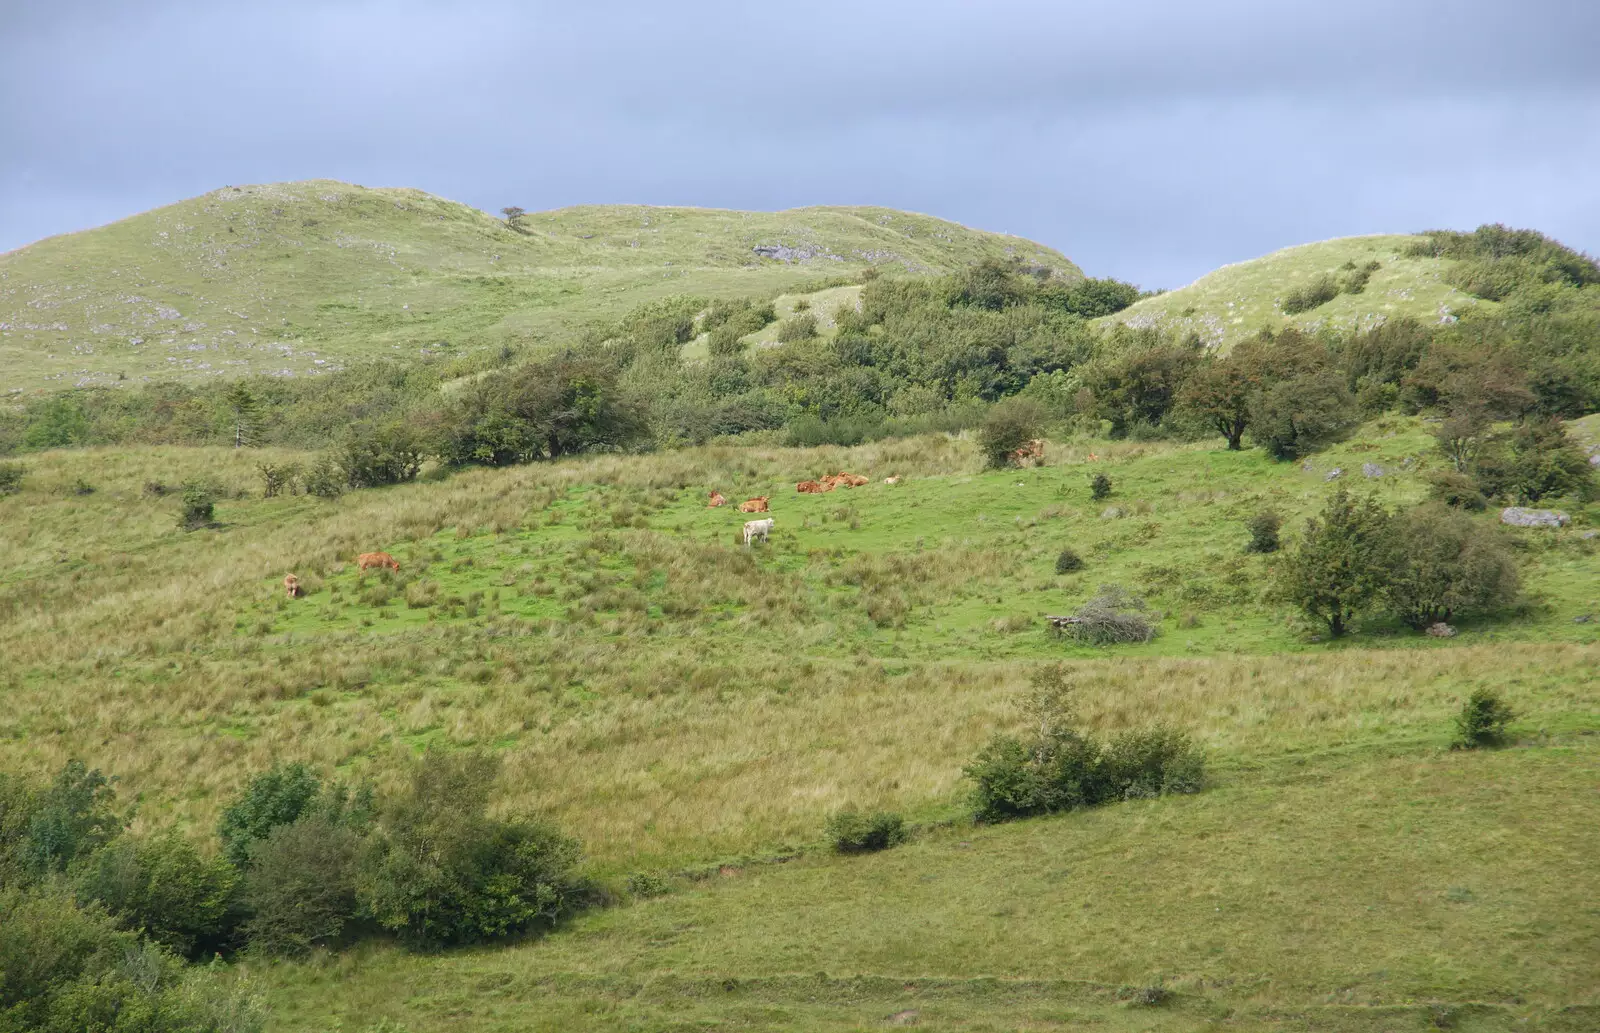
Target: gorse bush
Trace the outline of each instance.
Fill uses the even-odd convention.
[[[1332,275],[1322,274],[1315,277],[1308,283],[1287,292],[1282,301],[1282,309],[1287,314],[1293,315],[1302,313],[1318,307],[1336,298],[1340,292],[1340,285]]]
[[[1452,508],[1473,512],[1483,512],[1487,506],[1487,498],[1471,476],[1452,470],[1441,470],[1430,473],[1426,478],[1430,498]]]
[[[818,322],[816,315],[808,311],[799,313],[782,322],[778,330],[777,338],[780,343],[790,343],[807,340],[817,336]]]
[[[1331,637],[1343,636],[1353,619],[1381,597],[1396,559],[1392,517],[1372,498],[1360,499],[1341,488],[1330,497],[1319,516],[1308,520],[1302,540],[1279,567],[1279,591],[1283,597],[1300,608],[1307,617],[1325,624]]]
[[[1456,736],[1452,744],[1455,749],[1473,749],[1503,745],[1507,740],[1507,728],[1516,715],[1494,690],[1481,688],[1474,691],[1464,703],[1456,719]]]
[[[864,813],[845,809],[831,816],[826,825],[825,834],[835,850],[841,853],[856,853],[883,850],[903,843],[908,835],[903,818],[895,812]]]
[[[1091,479],[1091,496],[1096,501],[1101,501],[1109,497],[1112,493],[1113,487],[1111,479],[1103,473],[1096,473]]]
[[[179,527],[185,530],[194,530],[209,526],[214,523],[214,511],[215,503],[220,492],[216,486],[208,482],[191,480],[182,484],[180,498]]]
[[[1082,558],[1072,549],[1063,549],[1057,556],[1054,567],[1056,574],[1069,574],[1083,569],[1085,564]]]
[[[1023,706],[1029,732],[1022,737],[995,735],[963,773],[975,784],[974,796],[979,820],[996,821],[1075,809],[1119,800],[1199,791],[1204,785],[1204,755],[1184,733],[1160,727],[1126,731],[1105,743],[1076,727],[1069,670],[1059,665],[1039,669],[1033,676],[1034,690]]]
[[[1260,554],[1275,553],[1280,547],[1279,533],[1282,522],[1281,517],[1275,512],[1268,510],[1257,514],[1246,520],[1245,524],[1250,537],[1246,547],[1246,552]]]
[[[1034,400],[1023,397],[1013,397],[996,404],[983,421],[979,435],[979,445],[988,466],[998,468],[1008,464],[1013,453],[1039,435],[1044,417],[1042,407]]]

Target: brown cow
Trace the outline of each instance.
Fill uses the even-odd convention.
[[[797,493],[810,494],[819,494],[827,490],[818,482],[814,480],[808,480],[797,483],[796,487]]]
[[[288,598],[292,600],[300,597],[304,594],[304,590],[296,574],[290,573],[284,577],[283,584]]]
[[[742,503],[737,507],[740,512],[747,513],[755,513],[768,512],[769,508],[768,504],[770,497],[766,496],[752,498]]]
[[[883,483],[887,485],[895,485],[899,483],[901,479],[901,475],[895,475],[884,478]]]
[[[1012,462],[1020,466],[1035,460],[1042,461],[1044,457],[1044,441],[1040,439],[1032,439],[1024,445],[1012,451],[1009,456]]]
[[[718,490],[713,490],[710,494],[708,508],[714,508],[723,506],[727,504],[727,500]]]
[[[389,554],[385,552],[373,552],[359,555],[357,560],[359,572],[364,572],[368,569],[374,567],[391,570],[398,572],[400,568],[399,563]]]
[[[863,486],[869,483],[868,477],[841,472],[835,476],[835,480],[840,484],[847,487],[856,487]]]

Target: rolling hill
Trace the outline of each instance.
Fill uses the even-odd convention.
[[[1342,330],[1367,329],[1390,318],[1411,317],[1429,323],[1449,321],[1472,307],[1495,306],[1445,283],[1441,275],[1450,260],[1406,256],[1403,247],[1419,238],[1405,235],[1378,235],[1341,238],[1286,248],[1255,259],[1218,268],[1190,285],[1139,301],[1122,312],[1100,319],[1101,325],[1152,326],[1183,333],[1195,332],[1210,346],[1224,348],[1265,328],[1276,330],[1289,325],[1310,331],[1328,325]],[[1361,293],[1342,293],[1324,304],[1294,315],[1284,311],[1284,298],[1290,290],[1307,285],[1320,275],[1335,275],[1351,265],[1359,267],[1375,261],[1378,265]]]
[[[590,206],[527,214],[518,233],[496,216],[415,190],[366,188],[327,180],[228,188],[85,232],[52,238],[0,256],[0,393],[160,379],[190,379],[258,373],[304,376],[363,356],[404,355],[535,342],[669,294],[767,294],[876,267],[916,273],[944,272],[986,257],[1014,255],[1076,277],[1081,272],[1066,256],[1026,240],[968,229],[942,220],[881,208],[811,207],[773,213],[634,206]]]

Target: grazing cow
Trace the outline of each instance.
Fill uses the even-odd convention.
[[[819,482],[812,480],[807,480],[798,483],[796,486],[797,493],[808,494],[818,494],[823,493],[826,489]]]
[[[745,522],[743,529],[744,546],[749,547],[754,539],[759,538],[764,542],[768,541],[770,533],[775,523],[774,517],[764,519]]]
[[[895,485],[899,483],[901,479],[900,475],[895,475],[884,478],[883,483],[889,485]]]
[[[1022,446],[1010,452],[1010,460],[1018,465],[1024,465],[1033,460],[1044,460],[1044,441],[1040,439],[1032,439]]]
[[[1092,452],[1088,454],[1087,459],[1088,462],[1097,462],[1099,459],[1098,455]]]
[[[769,504],[770,497],[766,496],[752,498],[742,503],[737,507],[740,512],[747,513],[763,513],[769,511]]]
[[[283,583],[287,596],[291,600],[300,597],[305,593],[296,574],[290,573],[284,577]]]
[[[710,494],[708,508],[716,508],[726,505],[728,500],[717,490],[713,490]]]
[[[359,572],[364,572],[368,569],[374,567],[382,569],[387,569],[398,572],[400,568],[399,563],[389,554],[385,552],[375,552],[360,555],[357,560]]]

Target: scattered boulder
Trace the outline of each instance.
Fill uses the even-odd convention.
[[[1589,623],[1594,619],[1592,614],[1584,614],[1573,618],[1573,623],[1578,624],[1584,624]]]
[[[1119,519],[1127,515],[1125,510],[1118,506],[1113,505],[1105,509],[1101,514],[1101,519]]]
[[[1501,514],[1502,523],[1512,526],[1529,528],[1536,527],[1549,527],[1558,528],[1563,527],[1571,520],[1567,514],[1549,510],[1538,510],[1521,507],[1506,507]]]
[[[1590,465],[1600,467],[1600,451],[1590,456],[1589,461]]]
[[[1592,530],[1588,530],[1581,533],[1579,537],[1584,540],[1591,540],[1597,537],[1600,537],[1600,531]]]
[[[1453,627],[1443,622],[1437,622],[1430,626],[1425,630],[1425,634],[1430,637],[1439,638],[1449,638],[1457,635],[1457,630]]]
[[[1375,463],[1367,462],[1363,464],[1362,471],[1367,478],[1380,478],[1384,476],[1385,472],[1384,467]]]
[[[1325,482],[1330,482],[1339,478],[1344,474],[1344,469],[1336,467],[1327,472],[1323,478]]]

